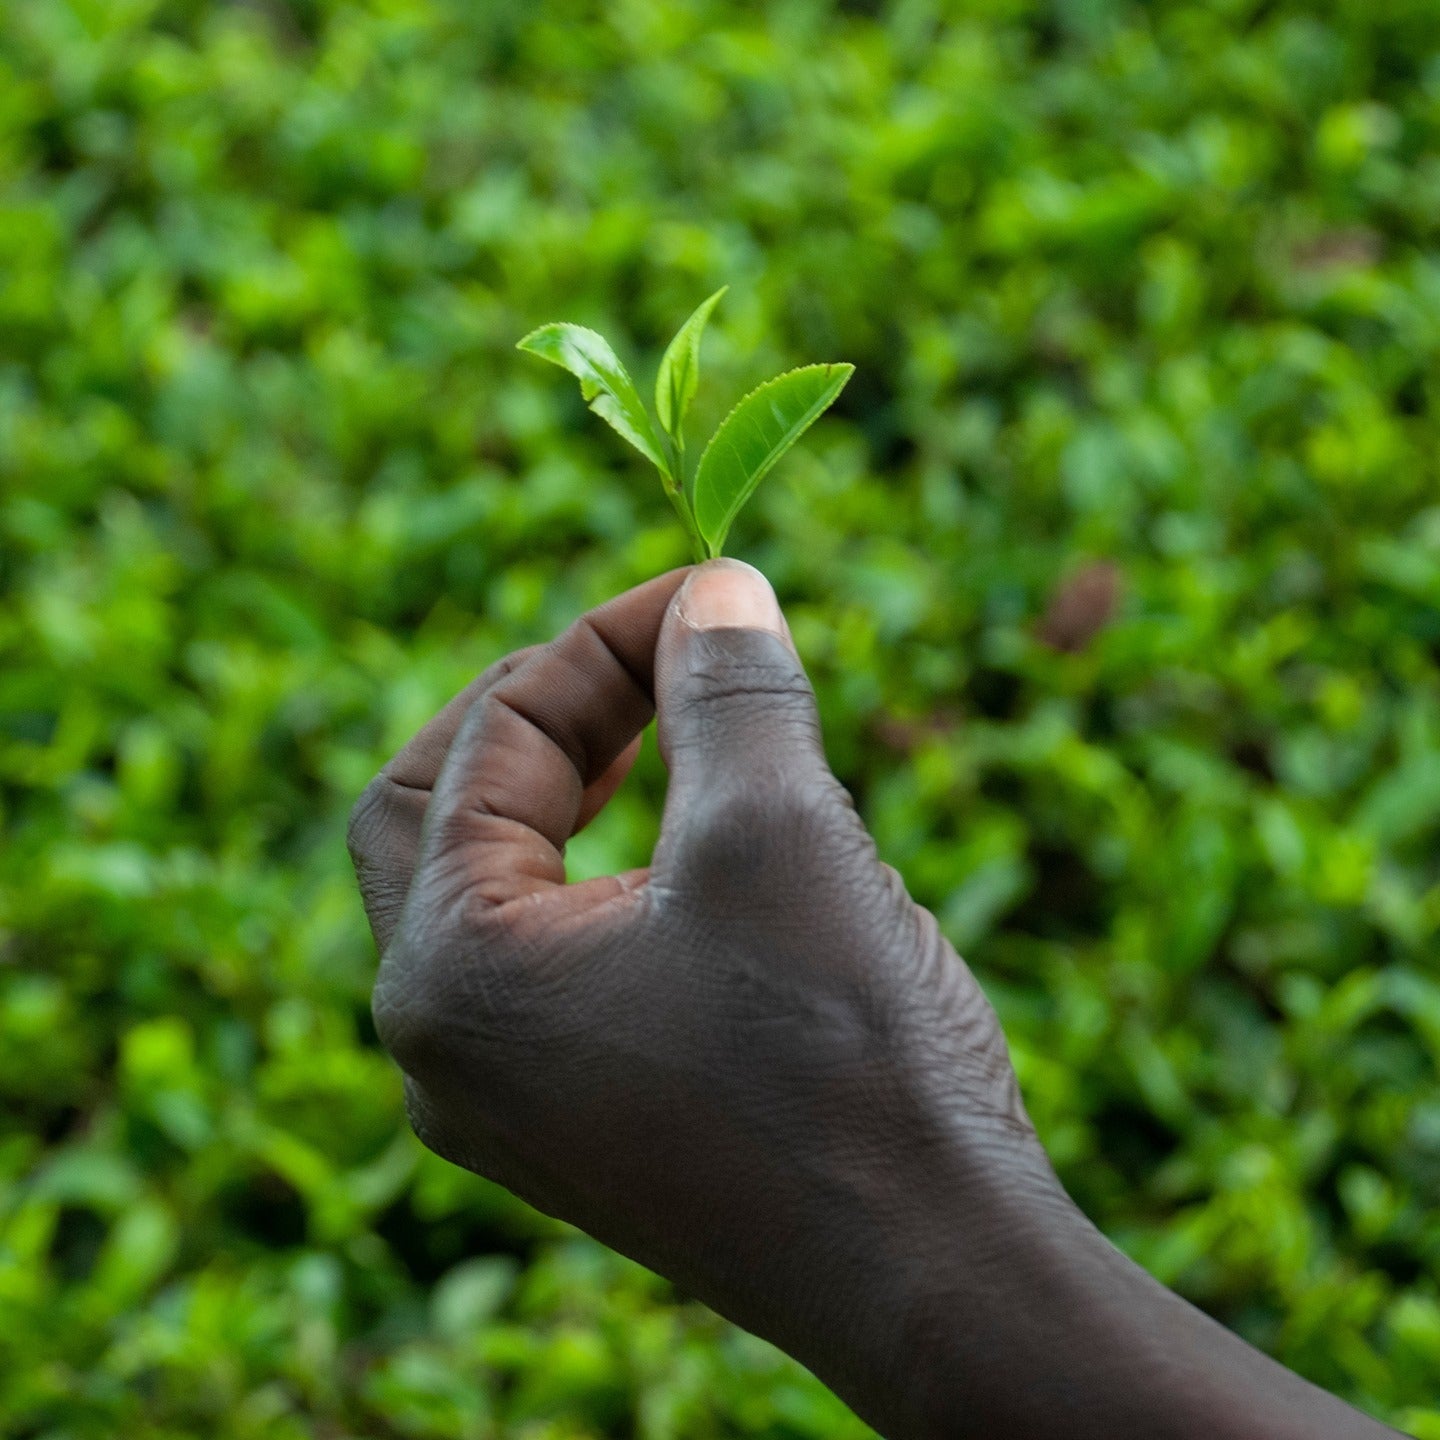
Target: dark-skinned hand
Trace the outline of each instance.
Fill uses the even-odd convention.
[[[380,1036],[404,1071],[411,1124],[430,1148],[637,1259],[806,1364],[890,1436],[1364,1436],[1390,1433],[1273,1364],[1154,1283],[1098,1236],[1060,1187],[1027,1118],[997,1019],[970,971],[877,851],[825,759],[813,695],[769,585],[750,567],[725,560],[659,577],[584,616],[556,640],[492,665],[386,766],[355,807],[349,842],[382,961],[373,1004]],[[658,845],[648,869],[567,886],[562,851],[621,784],[656,709],[660,747],[671,776]]]

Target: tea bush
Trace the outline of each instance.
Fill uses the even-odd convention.
[[[721,283],[732,289],[709,334],[700,420],[769,373],[823,355],[859,367],[836,408],[739,521],[730,544],[774,578],[822,700],[829,752],[889,857],[971,960],[1003,1015],[1031,1111],[1076,1200],[1151,1271],[1288,1364],[1417,1435],[1440,1438],[1440,416],[1440,10],[1428,0],[773,0],[548,0],[6,0],[0,34],[0,1430],[36,1440],[337,1437],[830,1436],[867,1433],[805,1373],[637,1268],[421,1151],[403,1127],[398,1074],[377,1047],[366,1005],[375,961],[343,850],[346,810],[377,765],[481,666],[686,555],[658,489],[571,392],[512,347],[533,325],[562,316],[618,336],[643,387],[676,323]],[[651,746],[621,796],[570,852],[577,875],[640,863],[651,844],[665,777]]]

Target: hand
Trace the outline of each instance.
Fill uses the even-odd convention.
[[[405,1070],[412,1122],[426,1144],[671,1277],[724,1313],[801,1354],[846,1390],[836,1368],[860,1368],[834,1317],[858,1311],[856,1286],[872,1286],[878,1222],[899,1242],[921,1169],[972,1165],[976,1206],[1006,1186],[1068,1206],[1031,1131],[995,1016],[967,968],[885,865],[824,759],[813,696],[768,585],[749,567],[720,562],[653,580],[583,618],[556,641],[493,666],[386,767],[356,807],[350,839],[369,915],[385,956],[373,1004],[381,1037]],[[671,785],[652,867],[622,876],[566,886],[561,849],[622,781],[655,696]]]
[[[657,578],[585,616],[554,642],[500,661],[446,708],[370,785],[352,817],[351,849],[383,959],[373,1005],[380,1036],[405,1071],[411,1123],[430,1147],[634,1257],[801,1359],[887,1435],[1301,1435],[1315,1430],[1258,1427],[1247,1385],[1319,1395],[1162,1290],[1109,1247],[1068,1201],[1033,1134],[995,1016],[968,969],[876,850],[824,757],[813,696],[768,584],[751,568],[727,560]],[[615,793],[655,706],[671,786],[650,868],[567,886],[562,847]]]

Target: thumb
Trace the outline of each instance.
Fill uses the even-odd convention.
[[[801,795],[825,793],[834,787],[824,755],[814,695],[771,587],[760,571],[742,562],[722,558],[698,566],[670,602],[660,630],[656,653],[655,690],[660,750],[671,773],[663,827],[669,840],[692,824],[714,819],[717,811],[741,809],[762,822],[768,805]]]

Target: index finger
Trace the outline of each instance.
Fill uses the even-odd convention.
[[[424,831],[418,873],[426,882],[426,904],[447,905],[474,899],[491,906],[565,883],[562,850],[580,815],[586,788],[602,777],[653,716],[654,651],[667,606],[689,572],[687,567],[655,578],[581,617],[556,640],[533,651],[524,662],[489,688],[466,713],[435,783]]]
[[[380,951],[384,951],[410,888],[431,789],[465,714],[482,694],[525,660],[532,651],[527,649],[506,656],[494,663],[447,703],[376,775],[354,805],[347,830],[347,846],[357,878],[366,914]]]

